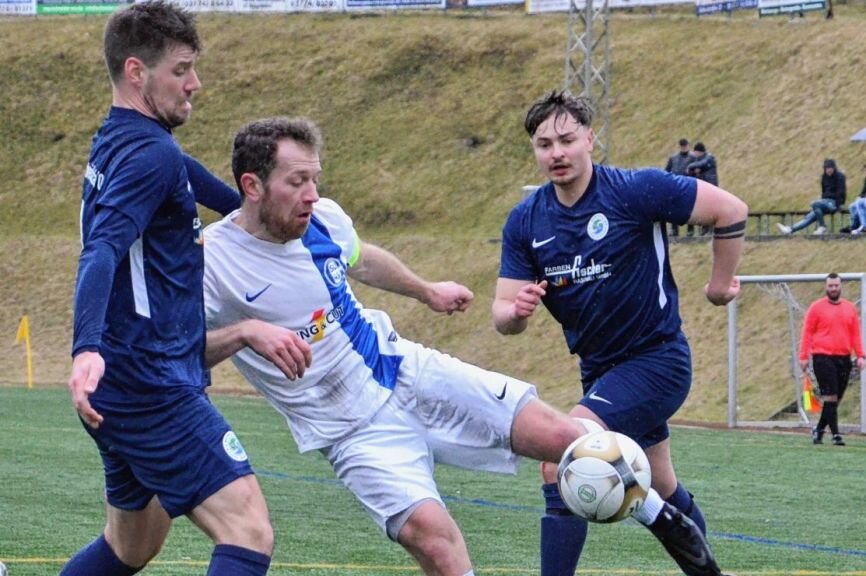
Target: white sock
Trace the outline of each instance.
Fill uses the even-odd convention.
[[[664,501],[654,489],[650,488],[644,503],[638,511],[632,515],[639,522],[647,526],[651,525],[656,519],[660,513],[664,505]]]
[[[465,576],[475,576],[474,572],[475,571],[471,570],[464,575]]]

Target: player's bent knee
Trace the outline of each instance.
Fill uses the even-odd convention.
[[[416,508],[405,522],[399,532],[398,541],[415,556],[423,558],[437,565],[464,554],[465,547],[458,527],[445,508],[438,502],[431,499],[424,502]]]
[[[218,544],[227,544],[245,548],[268,555],[273,552],[274,534],[270,521],[267,506],[255,476],[249,475],[233,481],[208,498],[190,514],[190,518]]]

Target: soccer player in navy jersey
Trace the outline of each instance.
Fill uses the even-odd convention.
[[[515,207],[504,224],[500,270],[492,312],[496,329],[505,335],[522,333],[541,303],[562,326],[570,352],[579,356],[584,396],[570,413],[631,437],[644,448],[651,463],[653,489],[635,517],[655,534],[684,572],[691,576],[716,575],[721,573],[706,542],[704,517],[690,493],[678,481],[671,461],[668,422],[685,400],[691,384],[691,360],[688,342],[681,329],[677,290],[669,262],[665,223],[706,225],[714,227],[712,270],[704,292],[712,304],[723,306],[738,296],[739,283],[734,274],[742,252],[748,208],[740,199],[710,183],[653,169],[627,170],[592,164],[592,110],[590,100],[555,91],[532,105],[524,121],[539,168],[549,181]],[[542,465],[546,511],[541,523],[542,576],[573,575],[586,535],[587,523],[569,513],[556,486],[556,465]]]
[[[159,552],[174,518],[184,514],[215,542],[208,575],[255,576],[267,574],[274,539],[264,499],[240,441],[204,393],[210,379],[205,364],[202,231],[195,201],[225,213],[240,205],[239,196],[194,160],[182,153],[171,132],[190,118],[192,96],[201,86],[195,70],[200,43],[192,16],[167,2],[157,1],[129,6],[111,16],[105,28],[104,50],[112,87],[112,108],[94,137],[83,184],[81,219],[82,244],[74,302],[73,364],[69,384],[74,406],[103,458],[107,522],[103,533],[74,556],[62,569],[61,576],[121,576],[137,573]]]

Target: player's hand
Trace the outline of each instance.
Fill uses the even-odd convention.
[[[713,304],[717,306],[723,306],[734,300],[739,295],[741,286],[738,278],[734,277],[731,281],[730,285],[721,287],[716,287],[709,283],[704,288],[705,294],[708,300]]]
[[[808,366],[809,368],[809,363],[808,359],[806,360],[799,360],[799,366],[802,374],[807,374]]]
[[[523,286],[518,292],[512,305],[512,312],[515,320],[523,320],[532,316],[546,294],[546,289],[548,285],[547,279],[535,284],[531,283]]]
[[[270,323],[259,321],[253,321],[244,340],[254,351],[274,364],[290,381],[303,376],[306,368],[310,367],[312,360],[312,355],[310,345],[293,331]]]
[[[89,395],[96,391],[99,381],[104,374],[105,368],[105,361],[98,352],[84,351],[76,355],[73,360],[72,370],[68,385],[70,389],[73,404],[79,415],[85,423],[96,430],[103,421],[103,416],[93,409],[89,402]]]
[[[859,371],[863,371],[864,367],[864,358],[860,357],[859,356],[856,360],[856,364]]]
[[[473,292],[466,287],[458,283],[450,281],[444,282],[431,283],[431,293],[426,302],[433,311],[447,313],[449,316],[455,312],[463,312],[469,307],[474,297]]]

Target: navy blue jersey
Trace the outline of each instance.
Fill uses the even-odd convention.
[[[592,178],[585,193],[575,205],[567,208],[557,200],[553,184],[548,182],[514,208],[504,225],[500,278],[548,282],[544,305],[562,326],[570,351],[580,356],[584,381],[594,379],[610,366],[659,343],[676,338],[680,330],[677,288],[670,268],[664,222],[685,225],[694,207],[697,185],[693,178],[673,175],[657,169],[628,170],[594,165]]]
[[[204,387],[208,381],[204,360],[205,327],[203,305],[203,236],[183,154],[168,129],[156,121],[133,110],[113,107],[94,137],[84,180],[81,213],[82,250],[76,287],[73,354],[83,350],[98,350],[106,361],[106,373],[95,396],[115,394],[119,391],[147,392],[176,386]]]

